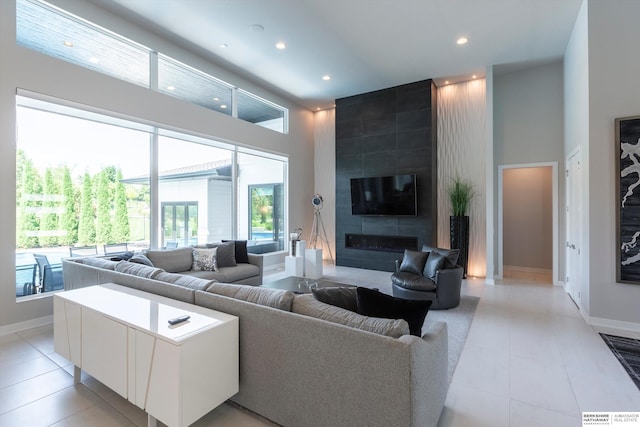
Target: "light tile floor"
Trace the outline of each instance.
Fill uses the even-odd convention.
[[[482,279],[470,279],[463,283],[463,294],[482,296],[469,335],[451,383],[439,427],[492,426],[528,427],[580,426],[581,411],[640,411],[640,392],[594,330],[584,322],[575,306],[562,289],[524,278],[507,280],[494,286],[485,286]],[[53,351],[52,326],[45,326],[0,337],[0,427],[71,426],[145,426],[147,419],[143,412],[89,376],[83,375],[83,385],[73,385],[72,366]],[[249,427],[272,426],[268,421],[230,404],[224,404],[193,424],[198,427]],[[339,267],[325,266],[325,274],[334,280],[374,287],[390,293],[389,273]],[[284,277],[284,272],[280,270],[267,273],[264,280],[269,281]]]

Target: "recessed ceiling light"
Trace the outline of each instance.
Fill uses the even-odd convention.
[[[322,109],[319,107],[317,107],[316,110],[319,111]]]
[[[225,49],[223,48],[227,48],[230,46],[226,43],[222,43],[224,44],[220,44],[219,47]]]
[[[220,106],[221,109],[226,109],[227,107],[227,105],[223,104],[221,105]]]
[[[171,91],[175,90],[175,87],[171,85],[169,85],[168,87],[167,85],[167,90]]]
[[[99,63],[99,59],[96,57],[92,57],[88,60],[92,63],[95,64]]]
[[[221,100],[217,97],[214,97],[213,99],[214,101],[218,101]]]
[[[264,30],[264,27],[262,25],[258,24],[254,24],[250,27],[254,30],[252,31],[261,32],[265,31]]]
[[[467,43],[468,42],[468,38],[466,37],[461,37],[455,42],[459,45],[463,45]]]
[[[476,74],[472,75],[472,79],[476,79],[478,77],[475,75]]]
[[[449,81],[448,80],[444,82],[446,86],[447,85],[449,84]]]
[[[280,42],[276,43],[275,47],[280,50],[282,50],[286,48],[286,44],[283,42]]]
[[[73,47],[74,45],[75,44],[71,41],[67,41],[69,40],[65,41],[64,40],[63,44],[68,47]]]
[[[325,75],[321,78],[326,81],[327,81],[331,79],[331,77],[329,75]]]

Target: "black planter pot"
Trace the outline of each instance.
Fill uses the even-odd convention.
[[[463,278],[467,277],[468,252],[469,244],[469,216],[450,216],[450,249],[460,249],[458,264],[464,268]]]

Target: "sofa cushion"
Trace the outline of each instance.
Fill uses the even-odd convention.
[[[98,257],[87,257],[83,258],[77,258],[77,262],[90,266],[96,267],[109,270],[114,270],[115,266],[118,262]]]
[[[403,257],[402,262],[399,268],[399,272],[406,272],[410,273],[421,274],[425,266],[429,253],[407,250],[405,249]]]
[[[459,255],[459,249],[454,249],[434,248],[427,245],[422,245],[422,252],[435,252],[445,257],[445,262],[443,268],[454,268],[457,264],[458,259]]]
[[[192,255],[193,261],[191,270],[196,271],[217,271],[217,248],[192,248],[193,253]]]
[[[260,274],[260,270],[257,266],[250,264],[237,264],[237,267],[229,267],[219,268],[218,271],[220,273],[224,276],[224,280],[219,280],[225,282],[235,282],[247,278],[257,276]]]
[[[436,273],[439,269],[443,267],[445,260],[444,256],[434,251],[430,252],[423,270],[422,274],[435,282]]]
[[[235,249],[235,257],[236,263],[249,263],[247,248],[247,240],[224,240],[223,238],[222,242],[233,242]]]
[[[183,271],[190,270],[193,262],[192,249],[191,247],[180,248],[165,250],[148,250],[145,254],[153,264],[153,265],[166,271],[174,273]]]
[[[420,336],[424,320],[433,301],[425,300],[407,300],[387,295],[375,290],[361,287],[357,287],[357,305],[358,313],[367,316],[379,317],[393,319],[403,319],[408,323],[411,335]]]
[[[339,307],[353,312],[357,312],[356,291],[356,287],[332,287],[330,288],[313,288],[311,289],[314,296],[317,300],[327,304]]]
[[[160,272],[162,273],[157,274],[154,279],[160,281],[182,286],[190,289],[199,290],[206,290],[214,281],[191,276],[174,273]]]
[[[135,253],[135,254],[131,256],[127,261],[145,265],[152,267],[154,267],[153,263],[151,261],[148,257],[141,253]]]
[[[436,286],[435,282],[428,278],[421,275],[418,275],[411,273],[398,272],[400,273],[393,273],[391,277],[392,283],[406,289],[420,291],[428,292],[432,292],[436,290]]]
[[[225,296],[253,303],[286,311],[291,311],[292,302],[295,294],[289,291],[259,287],[247,285],[237,285],[218,283],[214,283],[205,290],[208,292]]]
[[[296,295],[293,301],[292,312],[355,328],[395,338],[409,334],[409,327],[407,321],[400,319],[385,319],[365,316],[345,309],[316,300],[314,296],[310,294],[305,294],[301,295]]]
[[[145,278],[153,279],[157,275],[164,271],[160,268],[152,267],[141,264],[134,263],[127,261],[120,261],[115,265],[114,270],[117,272],[133,275]]]
[[[205,248],[217,248],[217,268],[228,267],[233,267],[237,265],[235,254],[235,242],[217,242],[215,243],[207,243]]]

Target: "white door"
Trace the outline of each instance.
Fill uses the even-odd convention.
[[[579,307],[581,306],[580,297],[580,228],[581,224],[580,207],[581,197],[580,186],[580,152],[577,150],[570,155],[566,165],[566,255],[565,288],[570,296]]]

